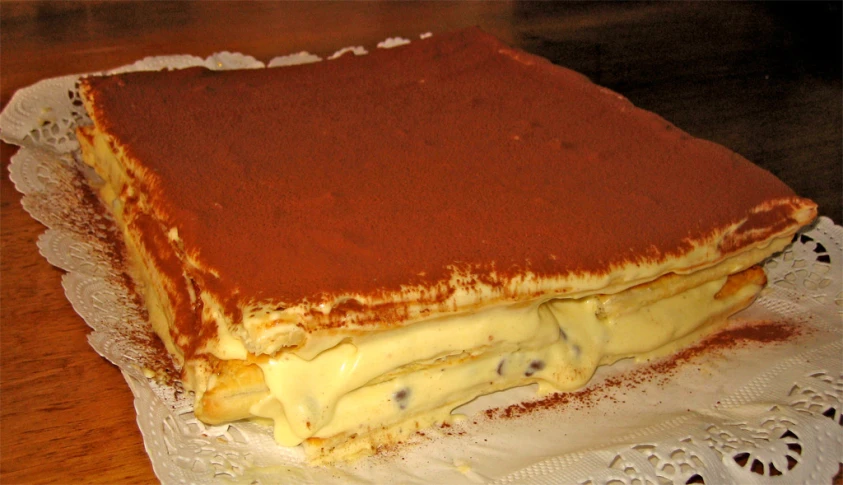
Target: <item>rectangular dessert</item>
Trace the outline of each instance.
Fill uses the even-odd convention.
[[[196,417],[211,424],[247,419],[272,421],[276,440],[286,446],[302,445],[313,463],[365,455],[430,425],[449,421],[453,409],[485,393],[536,383],[542,393],[583,387],[598,367],[627,358],[645,359],[671,353],[723,325],[728,317],[750,304],[767,282],[759,263],[787,246],[798,229],[814,219],[817,207],[767,172],[721,146],[695,138],[579,74],[513,48],[476,29],[419,40],[397,48],[299,66],[237,71],[212,71],[200,68],[83,78],[80,90],[93,124],[78,129],[83,157],[105,180],[99,191],[122,229],[153,326],[179,367],[186,387],[194,393]]]

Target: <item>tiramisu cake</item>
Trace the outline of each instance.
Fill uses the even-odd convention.
[[[540,392],[575,390],[587,383],[597,367],[628,358],[645,359],[670,353],[722,325],[728,316],[749,305],[766,283],[760,263],[788,245],[796,231],[816,217],[815,203],[798,197],[777,178],[720,145],[697,139],[581,75],[506,45],[476,29],[418,40],[401,47],[300,66],[216,72],[199,68],[84,78],[80,89],[93,124],[78,130],[84,158],[105,179],[100,193],[122,228],[152,325],[182,371],[183,382],[195,395],[195,416],[211,424],[246,419],[271,421],[278,444],[303,447],[312,463],[368,454],[419,429],[449,420],[453,409],[483,394],[536,382]]]

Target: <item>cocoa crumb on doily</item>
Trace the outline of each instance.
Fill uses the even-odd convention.
[[[789,341],[801,335],[806,330],[802,326],[789,322],[760,321],[728,327],[668,357],[661,359],[620,375],[608,377],[601,382],[577,391],[555,393],[536,401],[524,402],[508,406],[488,409],[483,412],[488,419],[510,419],[530,414],[539,410],[568,407],[574,410],[586,409],[595,405],[598,401],[607,399],[621,403],[617,396],[618,389],[633,389],[645,383],[666,384],[678,369],[701,356],[716,353],[728,349],[774,344]]]
[[[665,374],[674,371],[678,366],[687,362],[700,355],[725,349],[745,347],[754,344],[765,344],[785,342],[797,337],[803,332],[803,328],[792,323],[784,322],[758,322],[732,327],[728,327],[681,351],[666,359],[656,362],[649,367],[651,371]]]
[[[75,216],[69,219],[70,229],[88,243],[112,270],[104,277],[113,287],[125,290],[118,296],[127,310],[126,316],[133,315],[138,325],[126,325],[127,331],[121,332],[121,336],[128,341],[130,348],[136,350],[132,355],[134,361],[145,374],[153,378],[160,384],[178,389],[179,373],[163,343],[153,331],[148,323],[149,315],[143,298],[131,274],[128,251],[118,228],[92,186],[89,178],[78,166],[73,169],[72,182],[77,211]]]

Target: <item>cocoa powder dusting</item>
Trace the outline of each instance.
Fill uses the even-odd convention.
[[[528,271],[547,278],[589,272],[601,274],[628,262],[647,262],[683,254],[715,231],[748,218],[748,228],[785,225],[788,209],[767,215],[753,210],[763,202],[791,200],[794,208],[806,203],[775,177],[723,147],[694,138],[574,72],[509,47],[475,28],[412,42],[406,46],[302,66],[218,72],[195,68],[172,71],[130,73],[82,81],[91,88],[97,109],[94,118],[143,169],[137,172],[165,227],[176,227],[188,253],[221,276],[203,281],[202,289],[219,295],[230,312],[243,300],[273,300],[291,305],[332,295],[378,295],[416,285],[429,287],[448,282],[452,267],[473,271],[475,282],[499,285]],[[729,249],[753,242],[755,231],[729,242]]]

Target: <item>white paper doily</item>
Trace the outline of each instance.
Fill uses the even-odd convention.
[[[93,329],[88,339],[94,349],[121,369],[134,394],[139,426],[156,474],[163,483],[233,482],[255,484],[288,483],[499,483],[604,485],[719,483],[831,483],[843,454],[843,229],[824,218],[767,265],[771,288],[735,322],[783,322],[789,328],[799,328],[798,336],[784,342],[742,344],[692,356],[668,369],[624,363],[600,370],[590,386],[561,404],[528,410],[508,406],[534,397],[533,389],[518,389],[485,397],[459,409],[467,417],[458,425],[424,431],[402,446],[352,465],[313,468],[303,465],[300,450],[277,447],[269,429],[248,423],[210,427],[193,418],[190,398],[175,384],[160,384],[144,375],[157,356],[150,355],[151,336],[141,306],[126,288],[112,222],[95,203],[84,181],[92,176],[78,160],[75,126],[88,122],[75,87],[79,75],[44,80],[15,94],[0,116],[0,139],[22,147],[12,159],[10,173],[26,211],[48,228],[37,242],[42,255],[52,264],[66,271],[62,284],[73,307]],[[151,57],[111,72],[201,66],[212,69],[261,68],[321,61],[307,52],[275,58],[266,65],[249,56],[225,52],[203,59],[191,56]],[[404,39],[389,39],[377,47],[391,47],[408,42]],[[347,53],[366,54],[362,47],[339,50],[333,57]]]

